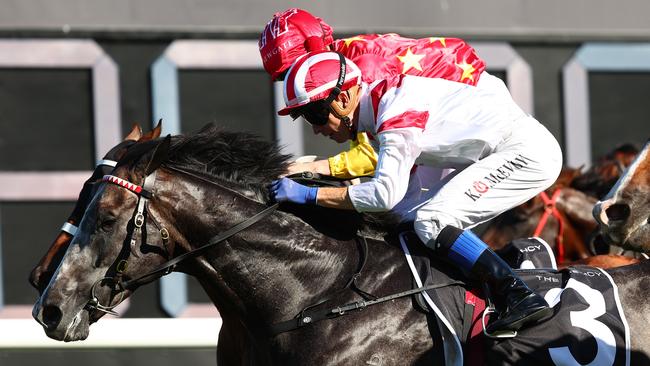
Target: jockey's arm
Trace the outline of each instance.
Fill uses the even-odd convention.
[[[317,198],[317,205],[325,207],[341,209],[353,210],[355,209],[351,201],[349,196],[347,187],[322,187],[318,189]]]
[[[377,163],[377,155],[370,143],[365,133],[359,133],[356,140],[352,144],[351,149],[329,158],[326,160],[320,160],[312,162],[291,164],[288,168],[287,174],[297,173],[306,171],[347,179],[363,176],[368,176],[373,174]]]

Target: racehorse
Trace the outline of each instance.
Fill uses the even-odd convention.
[[[358,300],[360,295],[349,284],[377,297],[411,288],[411,276],[397,246],[379,239],[380,233],[367,237],[367,257],[355,237],[359,223],[354,213],[344,214],[320,208],[287,206],[281,211],[273,211],[267,200],[266,185],[285,171],[287,157],[280,154],[276,146],[241,134],[219,133],[208,128],[198,135],[143,143],[131,150],[99,188],[82,219],[79,230],[51,281],[34,307],[33,315],[51,338],[69,341],[87,338],[90,325],[142,285],[163,275],[172,269],[186,272],[213,286],[205,287],[218,308],[236,314],[249,333],[255,346],[255,361],[262,364],[442,364],[442,344],[432,340],[427,316],[412,306],[411,298],[404,297],[378,304],[363,311],[343,310],[339,305]],[[650,310],[639,290],[650,277],[650,265],[646,263],[608,271],[620,290],[620,301],[630,322],[631,364],[647,364],[650,352],[650,330],[645,326]],[[313,323],[306,317],[295,317],[307,310],[336,307],[326,314],[343,315]],[[466,294],[458,284],[449,285],[448,299],[462,303]],[[453,328],[460,332],[464,316],[451,305]],[[574,325],[591,331],[596,319],[582,317],[582,323]],[[276,324],[297,324],[287,332],[275,333]],[[599,351],[607,345],[598,343],[596,361],[608,355]],[[186,256],[198,247],[198,256]],[[211,246],[199,247],[207,241]],[[582,348],[594,348],[586,343]]]
[[[604,240],[608,243],[639,252],[650,252],[650,139],[629,167],[605,197],[594,206],[593,214],[599,224],[599,232]]]
[[[110,150],[97,165],[93,173],[89,179],[85,181],[76,203],[71,213],[58,234],[46,252],[35,267],[30,273],[29,278],[29,283],[41,293],[50,281],[52,275],[59,264],[72,239],[80,221],[92,197],[93,188],[95,183],[99,182],[104,175],[110,173],[117,162],[126,152],[128,148],[138,141],[142,142],[157,139],[160,135],[162,127],[160,121],[156,127],[144,135],[142,129],[137,124],[133,124],[131,131],[125,136],[124,140]]]
[[[617,147],[610,152],[601,157],[585,172],[576,177],[570,182],[570,186],[598,199],[602,198],[607,194],[627,168],[633,162],[640,150],[634,144],[626,143]]]
[[[524,237],[537,236],[546,241],[553,249],[560,264],[589,257],[591,254],[586,244],[591,233],[595,230],[597,225],[591,214],[592,207],[596,203],[596,199],[570,187],[572,181],[580,175],[580,169],[564,167],[560,175],[554,184],[542,193],[522,204],[501,214],[487,225],[481,237],[487,243],[494,249],[500,249],[505,245],[515,239]]]

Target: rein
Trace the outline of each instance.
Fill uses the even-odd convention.
[[[541,192],[539,195],[544,204],[544,211],[532,236],[539,236],[543,230],[547,223],[549,216],[552,216],[556,218],[558,222],[558,232],[556,238],[557,258],[559,264],[564,262],[565,253],[563,239],[564,227],[564,223],[561,215],[557,209],[557,200],[561,193],[561,189],[559,188],[554,191],[550,199],[546,192]]]

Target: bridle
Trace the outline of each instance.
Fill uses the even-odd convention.
[[[123,281],[123,276],[128,266],[127,258],[118,259],[115,268],[116,276],[106,276],[96,281],[91,288],[90,299],[86,306],[89,310],[95,310],[114,315],[118,314],[113,310],[122,300],[126,290],[130,290],[153,281],[172,272],[177,264],[187,259],[192,258],[204,253],[208,249],[222,242],[266,217],[272,213],[278,206],[277,202],[253,216],[223,232],[212,237],[207,244],[169,260],[151,271],[134,279]],[[130,243],[130,252],[137,256],[137,236],[145,226],[148,216],[158,229],[165,249],[169,257],[170,255],[167,245],[170,236],[168,230],[158,223],[151,215],[145,216],[148,201],[156,196],[153,190],[156,179],[156,169],[146,176],[142,187],[117,176],[105,175],[101,181],[117,185],[130,191],[138,196],[137,206],[132,219],[133,229],[129,230],[127,239]],[[112,285],[112,289],[118,291],[119,296],[118,301],[111,305],[115,298],[111,299],[108,305],[101,304],[96,294],[96,287],[105,283]],[[179,172],[192,174],[181,169],[169,168]]]

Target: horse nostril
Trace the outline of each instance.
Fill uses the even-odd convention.
[[[630,207],[626,204],[614,204],[607,208],[605,212],[608,218],[612,221],[621,221],[625,220],[629,217],[630,213]]]
[[[49,329],[55,329],[58,325],[62,318],[62,313],[57,306],[45,306],[42,312],[43,324]]]

